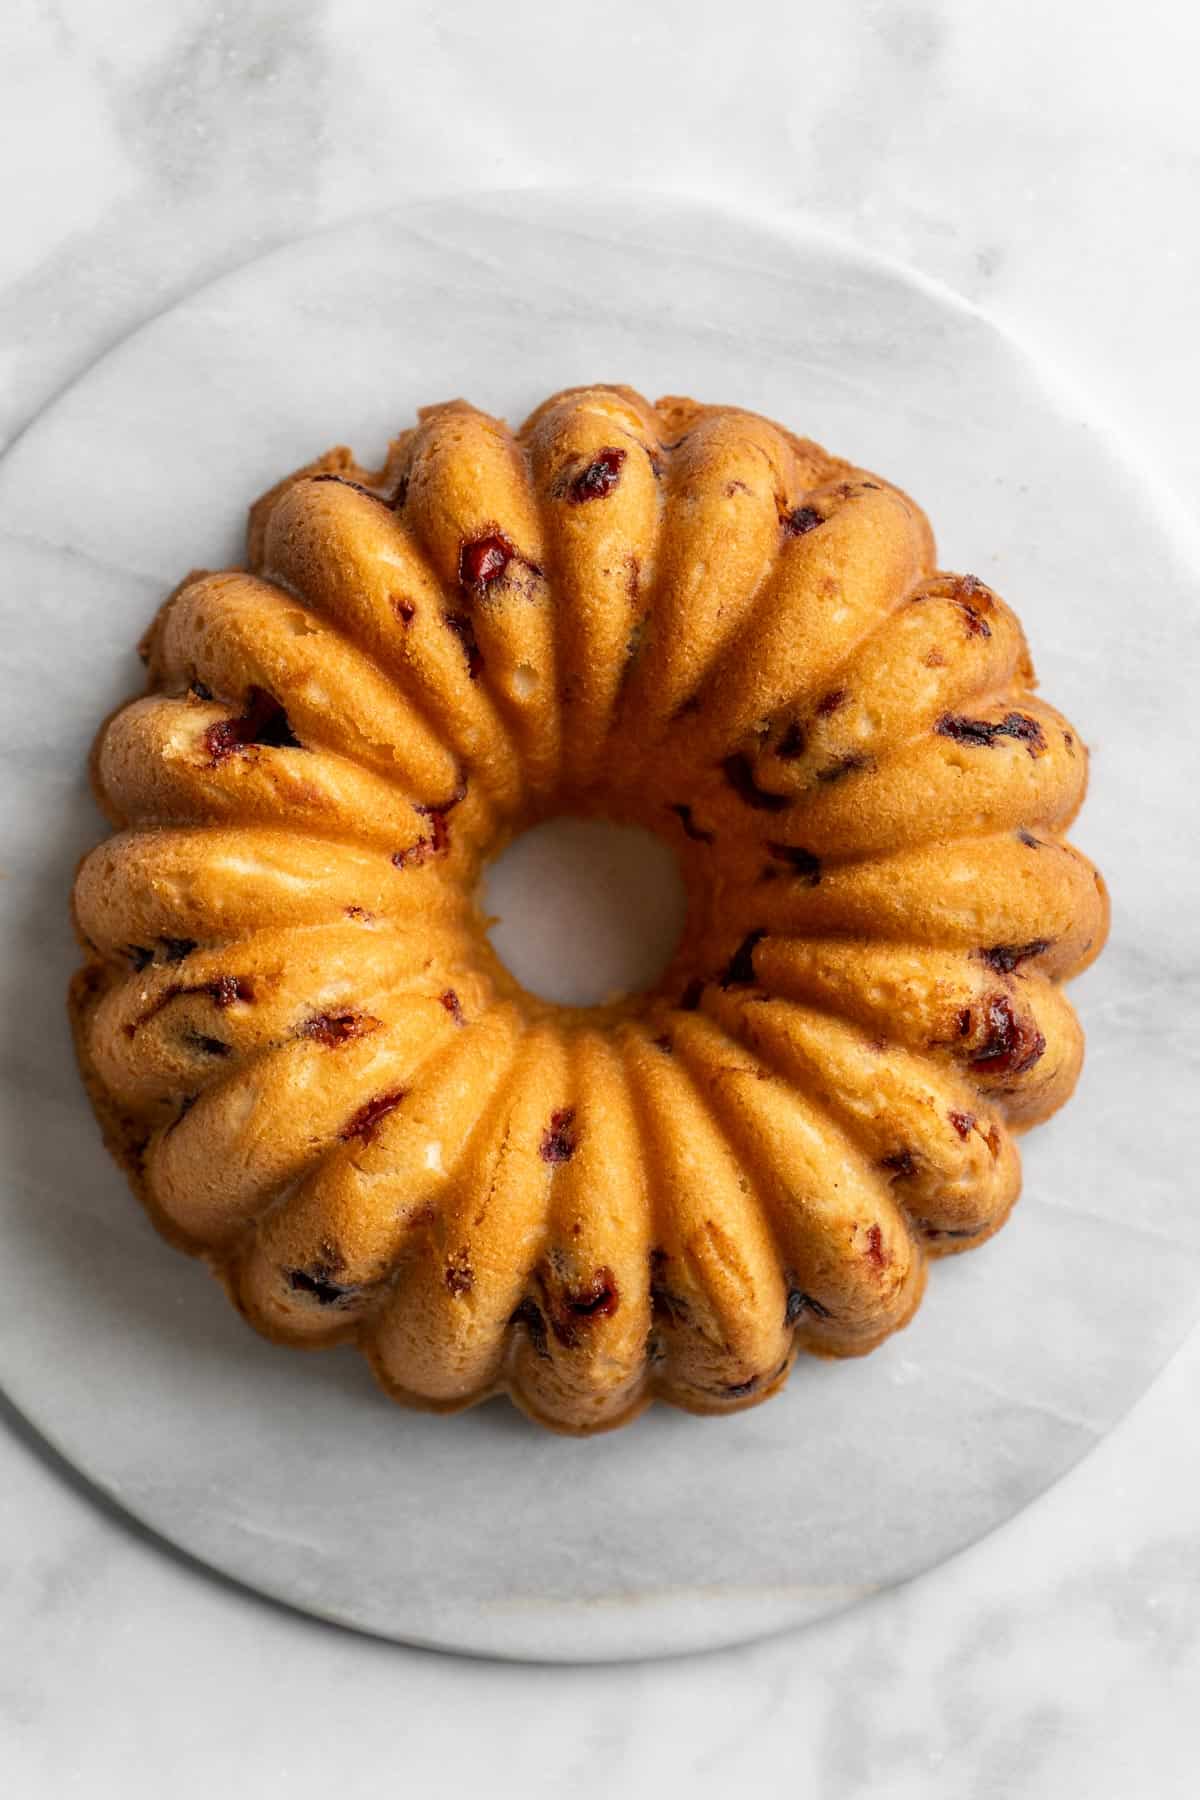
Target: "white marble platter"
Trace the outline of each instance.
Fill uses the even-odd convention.
[[[13,1402],[95,1486],[173,1543],[228,1575],[313,1613],[414,1643],[515,1657],[605,1659],[716,1646],[820,1615],[937,1562],[1019,1510],[1102,1436],[1162,1365],[1200,1310],[1200,1236],[1194,1160],[1200,914],[1194,892],[1197,758],[1195,576],[1143,483],[1019,350],[951,295],[821,237],[651,199],[534,193],[417,206],[291,244],[192,296],[104,358],[30,427],[1,464],[0,995],[4,1153],[0,1193],[0,1378]],[[700,1421],[658,1408],[624,1432],[581,1443],[543,1435],[499,1402],[451,1420],[405,1414],[380,1397],[354,1354],[288,1355],[247,1332],[206,1273],[160,1243],[105,1158],[72,1065],[62,997],[75,956],[65,909],[74,861],[99,833],[83,770],[96,722],[141,679],[132,646],[159,599],[188,568],[237,559],[245,503],[280,474],[335,441],[371,460],[420,403],[461,393],[515,421],[552,388],[600,378],[756,407],[905,484],[933,516],[945,565],[984,576],[1022,612],[1047,695],[1073,717],[1094,749],[1093,790],[1075,838],[1105,869],[1115,898],[1112,946],[1074,989],[1091,1049],[1075,1102],[1026,1144],[1026,1194],[1008,1229],[982,1252],[937,1267],[914,1325],[864,1362],[799,1365],[784,1396],[737,1418]]]

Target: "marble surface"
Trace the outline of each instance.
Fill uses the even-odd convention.
[[[9,436],[97,352],[179,292],[269,243],[412,192],[604,176],[790,207],[945,278],[1041,343],[1076,388],[1124,427],[1176,496],[1194,492],[1200,454],[1186,420],[1200,393],[1190,314],[1200,263],[1191,212],[1200,155],[1190,99],[1198,21],[1181,7],[1150,4],[1116,23],[1080,6],[866,7],[834,22],[817,7],[763,7],[763,29],[695,0],[690,6],[609,7],[581,70],[561,11],[529,5],[497,36],[492,7],[412,8],[403,19],[376,7],[25,5],[0,23],[8,166],[39,150],[28,180],[6,184],[0,256],[0,415]],[[357,1791],[396,1764],[396,1722],[403,1721],[403,1767],[422,1791],[592,1789],[686,1780],[696,1793],[783,1779],[824,1795],[1192,1793],[1200,1735],[1194,1695],[1200,1652],[1200,1559],[1194,1517],[1200,1354],[1194,1339],[1138,1411],[1068,1481],[1003,1531],[933,1576],[803,1635],[694,1662],[609,1671],[531,1672],[434,1659],[322,1629],[240,1596],[171,1561],[94,1507],[15,1430],[2,1452],[6,1600],[0,1623],[0,1742],[20,1793],[199,1792],[238,1777],[265,1792]]]
[[[0,464],[0,531],[10,578],[0,617],[11,654],[0,684],[0,816],[13,866],[0,893],[0,1001],[17,1073],[0,1090],[9,1182],[0,1191],[0,1381],[21,1412],[108,1495],[211,1566],[317,1614],[414,1643],[554,1661],[602,1660],[711,1648],[819,1617],[928,1567],[1008,1518],[1097,1442],[1152,1378],[1200,1311],[1200,1233],[1180,1177],[1199,1072],[1185,1013],[1163,1015],[1162,1001],[1200,961],[1200,916],[1182,905],[1191,855],[1175,826],[1191,805],[1184,769],[1200,761],[1199,652],[1175,628],[1197,576],[1137,478],[995,327],[947,293],[793,224],[759,225],[693,202],[548,191],[421,203],[307,236],[197,290],[104,357],[36,419]],[[448,1421],[390,1409],[355,1356],[288,1357],[249,1334],[204,1274],[157,1240],[98,1147],[58,1007],[78,955],[61,904],[73,868],[99,830],[83,773],[96,720],[139,679],[131,652],[153,607],[187,569],[237,557],[247,498],[333,440],[348,440],[368,465],[426,396],[459,392],[515,416],[599,366],[648,391],[737,395],[903,481],[934,516],[944,566],[976,570],[1020,607],[1045,689],[1094,747],[1095,779],[1073,837],[1107,872],[1115,920],[1105,956],[1071,988],[1091,1050],[1073,1103],[1022,1144],[1025,1188],[1014,1224],[980,1254],[939,1264],[917,1320],[874,1356],[833,1365],[802,1359],[771,1406],[708,1425],[657,1407],[617,1436],[569,1444],[537,1432],[502,1404]],[[1158,716],[1175,712],[1176,778],[1150,768]],[[1096,559],[1095,516],[1121,516],[1128,528]],[[511,923],[545,957],[546,939],[534,917]],[[1128,592],[1144,582],[1139,634],[1129,634]],[[24,1021],[41,1010],[48,1022],[31,1054]],[[420,365],[396,367],[399,351],[419,341]],[[1153,1314],[1125,1303],[1128,1292],[1155,1295]]]

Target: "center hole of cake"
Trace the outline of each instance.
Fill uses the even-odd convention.
[[[487,871],[482,897],[494,949],[521,985],[541,998],[566,1006],[600,1005],[655,986],[682,936],[687,897],[677,861],[671,848],[644,828],[562,817],[534,827],[515,840]]]

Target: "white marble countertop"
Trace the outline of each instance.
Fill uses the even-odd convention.
[[[0,447],[101,350],[195,284],[289,237],[415,194],[581,180],[682,189],[746,206],[791,209],[946,280],[1043,351],[1095,411],[1115,421],[1184,506],[1200,479],[1200,440],[1182,422],[1200,398],[1194,311],[1200,276],[1200,137],[1193,100],[1200,28],[1194,8],[1153,0],[1112,21],[1087,5],[937,0],[831,11],[813,4],[610,3],[601,9],[264,0],[220,10],[202,0],[21,0],[0,22],[0,137],[9,174],[0,210]],[[258,1793],[366,1793],[388,1778],[421,1795],[648,1792],[766,1792],[769,1784],[826,1797],[1192,1796],[1200,1753],[1200,1529],[1200,1338],[1195,1336],[1135,1411],[1086,1463],[1009,1527],[924,1579],[805,1633],[699,1659],[604,1669],[532,1669],[436,1657],[354,1637],[257,1601],[170,1556],[95,1501],[11,1418],[0,1416],[0,1760],[8,1791],[20,1796]]]

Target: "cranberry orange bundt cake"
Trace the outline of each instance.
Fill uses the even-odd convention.
[[[1062,837],[1085,793],[1087,752],[1069,723],[1039,698],[1019,622],[984,583],[937,570],[929,524],[904,492],[752,413],[600,386],[554,395],[517,432],[460,401],[427,409],[372,472],[338,448],[273,488],[251,509],[247,568],[193,574],[168,598],[143,644],[149,690],[109,720],[95,749],[95,787],[116,832],[81,864],[73,904],[86,961],[72,988],[81,1064],[108,1138],[160,1228],[211,1264],[248,1320],[271,1338],[304,1345],[354,1339],[397,1400],[448,1411],[505,1390],[539,1421],[570,1432],[618,1425],[655,1396],[701,1412],[741,1409],[780,1388],[797,1349],[840,1356],[869,1350],[915,1311],[930,1258],[978,1245],[1003,1223],[1020,1187],[1014,1135],[1060,1107],[1078,1077],[1082,1035],[1060,984],[1099,952],[1108,916],[1101,877]],[[518,831],[560,812],[650,826],[677,847],[690,909],[678,952],[655,989],[595,1008],[559,1008],[523,990],[492,953],[474,896],[483,864]]]

